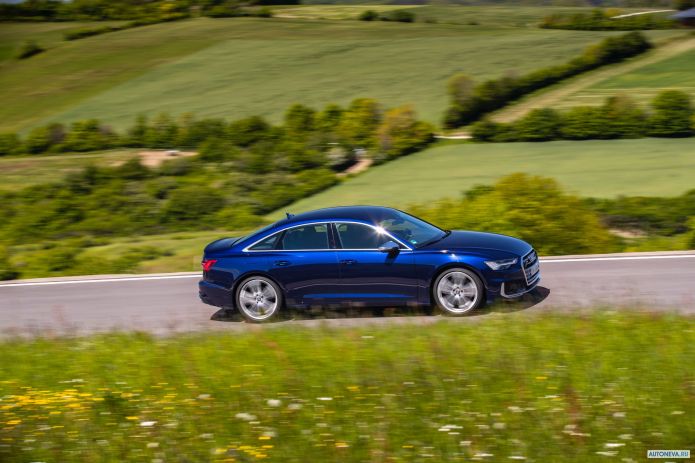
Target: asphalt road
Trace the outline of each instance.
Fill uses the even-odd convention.
[[[210,329],[243,330],[252,326],[232,318],[222,317],[213,307],[202,304],[197,297],[198,273],[181,274],[81,277],[14,281],[0,283],[0,335],[81,334],[119,329],[147,331],[156,334]],[[476,316],[463,318],[483,320],[485,316],[515,312],[532,313],[551,310],[569,311],[592,307],[634,308],[695,313],[695,252],[678,252],[556,257],[541,259],[542,282],[537,291],[520,302],[487,309]],[[379,313],[371,311],[339,310],[298,316],[278,324],[312,325],[322,323],[341,325],[346,324],[415,322],[428,323],[441,317],[412,315],[402,311]]]

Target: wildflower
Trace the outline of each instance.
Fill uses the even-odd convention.
[[[267,405],[271,407],[278,407],[280,406],[282,402],[280,400],[276,399],[270,399],[267,401]]]
[[[685,413],[685,412],[680,410],[676,410],[671,412],[671,415],[681,415]]]
[[[245,412],[240,412],[235,415],[236,418],[245,421],[252,421],[256,420],[256,416]]]
[[[335,445],[336,448],[346,448],[350,445],[344,442],[336,442]]]
[[[153,426],[158,422],[154,421],[142,421],[140,424],[141,427],[149,427]]]
[[[604,446],[607,448],[615,448],[620,447],[626,445],[623,443],[606,443]]]
[[[502,430],[506,428],[506,424],[503,422],[497,422],[493,424],[493,428],[498,430]]]
[[[518,455],[513,455],[508,457],[510,458],[508,459],[519,460],[525,460],[526,458],[526,457]]]
[[[614,456],[618,453],[614,451],[597,451],[596,454],[606,456]]]
[[[317,400],[324,401],[331,401],[334,399],[331,397],[318,397]]]
[[[155,442],[150,442],[147,444],[147,448],[157,448],[159,447],[159,443]]]
[[[298,410],[302,408],[302,404],[298,403],[292,403],[288,405],[288,409],[293,410]]]

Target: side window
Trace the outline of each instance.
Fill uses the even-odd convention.
[[[297,227],[286,230],[282,238],[281,249],[290,250],[303,250],[326,249],[330,248],[328,240],[328,226],[325,224],[317,224]]]
[[[391,239],[387,234],[380,233],[371,227],[359,224],[349,223],[336,223],[336,227],[343,249],[377,249],[378,247]]]
[[[277,244],[280,237],[282,233],[277,233],[262,240],[248,249],[255,251],[262,250],[271,250],[276,249]]]

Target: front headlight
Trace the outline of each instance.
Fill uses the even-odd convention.
[[[514,258],[510,259],[506,259],[494,261],[485,261],[486,265],[493,270],[504,270],[509,268],[518,262],[518,258]]]

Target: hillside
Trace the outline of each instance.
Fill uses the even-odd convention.
[[[280,218],[285,210],[295,213],[323,207],[356,204],[371,204],[398,207],[402,208],[415,203],[424,203],[447,197],[456,197],[474,185],[491,183],[500,177],[513,172],[521,172],[552,177],[573,192],[589,197],[612,197],[624,195],[668,196],[680,194],[694,187],[692,180],[695,173],[695,146],[690,139],[638,139],[634,140],[587,141],[579,142],[568,141],[537,143],[460,144],[440,146],[374,168],[323,192],[297,202],[271,215],[273,219]]]
[[[222,116],[234,118],[258,113],[277,121],[287,106],[297,101],[319,107],[331,102],[345,103],[359,96],[375,97],[389,106],[412,103],[424,118],[438,124],[446,104],[445,81],[454,73],[464,71],[482,80],[509,72],[521,73],[564,60],[610,33],[573,31],[541,30],[534,27],[532,18],[539,18],[548,11],[542,8],[520,8],[515,14],[501,14],[498,21],[488,10],[450,7],[421,7],[430,14],[448,14],[454,24],[434,23],[404,23],[282,18],[266,19],[195,19],[138,28],[57,44],[45,53],[24,61],[14,61],[0,72],[0,130],[22,130],[38,124],[98,117],[120,129],[130,124],[136,114],[169,111],[176,114],[191,112],[204,116]],[[660,38],[673,35],[673,31],[654,31],[650,36]],[[34,24],[13,25],[16,31]],[[474,12],[479,19],[464,22]],[[395,78],[392,69],[400,70]]]

